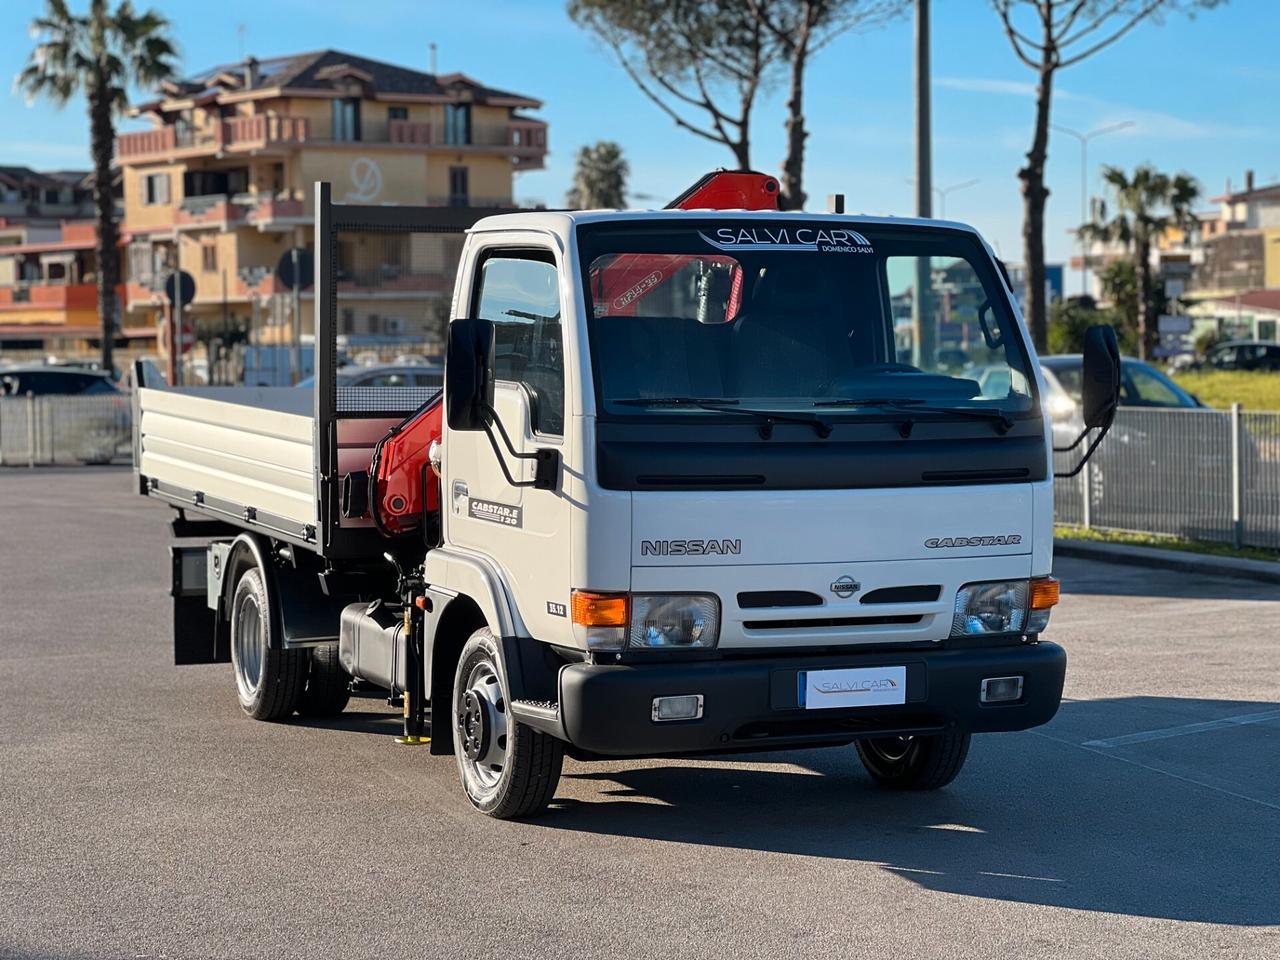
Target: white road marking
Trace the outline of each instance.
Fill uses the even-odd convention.
[[[1280,719],[1280,709],[1263,712],[1236,716],[1119,736],[1111,738],[1083,742],[1081,746],[1089,748],[1106,748],[1164,739],[1231,727],[1261,723],[1271,720]]]
[[[1175,773],[1163,768],[1151,765],[1105,750],[1089,747],[1079,743],[1052,736],[1039,730],[1029,730],[1032,734],[1057,743],[1078,748],[1095,755],[1119,761],[1190,784],[1196,785],[1235,798],[1263,806],[1280,812],[1280,804],[1269,802],[1256,797],[1241,793],[1207,781]]]
[[[989,871],[978,871],[979,875],[995,877],[1038,881],[1056,883],[1064,883],[1063,879],[1046,877]]]

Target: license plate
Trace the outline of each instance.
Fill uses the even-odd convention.
[[[903,704],[905,700],[906,668],[902,666],[882,666],[878,667],[840,669],[800,672],[798,676],[799,698],[801,706],[808,710]]]

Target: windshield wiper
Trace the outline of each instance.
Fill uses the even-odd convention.
[[[1013,419],[1003,410],[962,407],[931,406],[922,398],[837,398],[815,401],[814,407],[880,407],[927,415],[948,415],[956,418],[992,422],[1000,434],[1007,433],[1014,425]],[[907,418],[900,431],[904,438],[910,435],[915,420]]]
[[[819,437],[825,439],[833,432],[830,423],[818,416],[741,407],[738,399],[729,398],[670,397],[643,398],[612,399],[613,404],[627,406],[658,407],[673,407],[685,406],[750,417],[758,422],[761,439],[769,440],[772,435],[774,422],[786,422],[810,425]]]

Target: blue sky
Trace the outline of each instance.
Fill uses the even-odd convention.
[[[153,4],[173,20],[186,69],[239,59],[240,49],[261,57],[329,47],[427,69],[429,43],[437,43],[440,72],[461,71],[492,85],[542,98],[552,149],[546,170],[519,175],[517,195],[561,203],[578,146],[600,139],[618,140],[632,164],[631,191],[666,201],[707,170],[732,162],[727,150],[681,131],[637,92],[606,50],[568,21],[560,0],[218,0],[160,0]],[[1091,177],[1101,162],[1130,166],[1146,161],[1197,177],[1208,197],[1221,193],[1228,178],[1237,186],[1251,167],[1261,182],[1280,181],[1280,57],[1274,40],[1280,27],[1280,4],[1272,0],[1233,0],[1222,8],[1142,26],[1100,55],[1059,74],[1053,120],[1084,131],[1126,120],[1137,126],[1095,140],[1090,147]],[[1031,138],[1033,72],[1015,58],[986,0],[934,0],[934,178],[943,187],[976,178],[981,182],[947,197],[947,216],[977,225],[1008,260],[1021,260],[1021,204],[1015,175]],[[806,174],[811,207],[821,208],[826,193],[845,192],[851,212],[909,214],[912,210],[912,26],[908,18],[883,30],[842,37],[816,59],[808,78],[809,141]],[[47,168],[87,166],[87,124],[82,103],[61,110],[9,96],[0,98],[0,161]],[[1050,144],[1049,258],[1067,258],[1080,203],[1078,142],[1056,134]],[[755,117],[753,165],[776,174],[783,155],[784,90],[778,85],[764,99]],[[0,52],[0,74],[11,78],[21,67],[31,42],[19,25],[42,9],[42,0],[8,0],[12,39]]]

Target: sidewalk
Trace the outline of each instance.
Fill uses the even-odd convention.
[[[1179,550],[1055,538],[1054,549],[1056,555],[1082,558],[1106,562],[1145,566],[1198,574],[1238,578],[1280,584],[1280,563],[1270,561],[1224,557]]]

